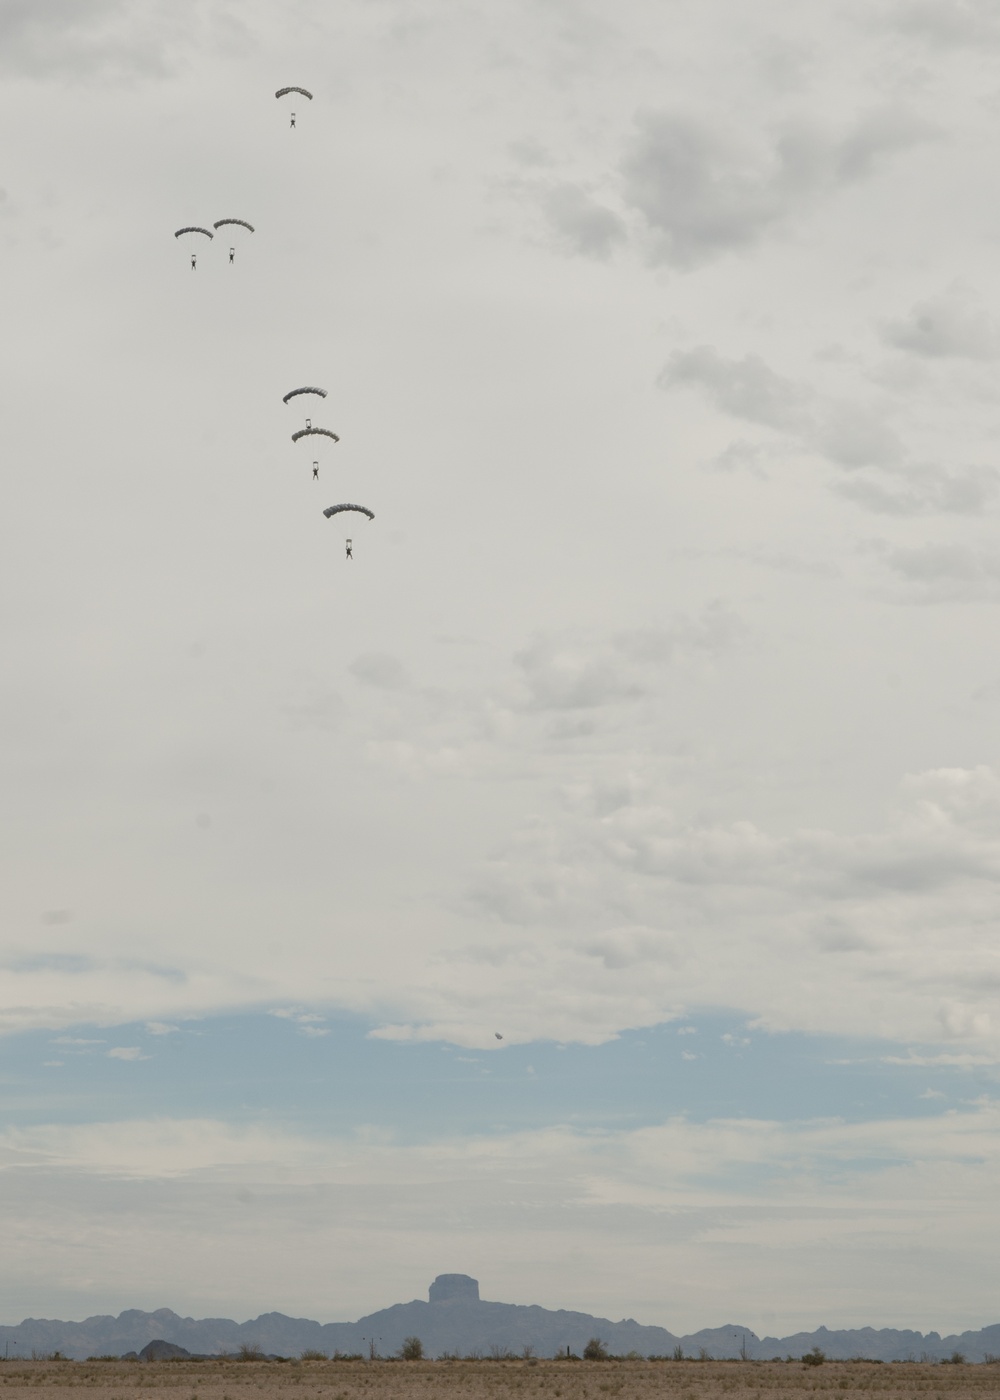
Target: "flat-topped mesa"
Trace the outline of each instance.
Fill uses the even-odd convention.
[[[433,1304],[458,1300],[480,1302],[478,1280],[463,1274],[443,1274],[438,1276],[429,1287],[429,1302]]]

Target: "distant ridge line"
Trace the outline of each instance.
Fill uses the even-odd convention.
[[[79,1322],[28,1318],[16,1325],[0,1326],[0,1351],[12,1359],[57,1351],[71,1359],[142,1352],[152,1342],[169,1343],[194,1355],[209,1356],[237,1353],[243,1346],[258,1347],[264,1354],[295,1356],[306,1350],[368,1354],[369,1341],[376,1338],[379,1355],[394,1355],[408,1336],[420,1336],[427,1356],[511,1353],[520,1355],[527,1346],[543,1357],[571,1351],[579,1356],[589,1339],[598,1336],[615,1355],[672,1356],[679,1347],[686,1356],[728,1360],[745,1353],[748,1359],[799,1357],[818,1346],[830,1360],[865,1359],[888,1361],[950,1360],[956,1352],[972,1363],[1000,1358],[1000,1323],[957,1334],[886,1328],[829,1329],[824,1326],[782,1337],[756,1337],[750,1329],[734,1323],[681,1335],[627,1318],[616,1322],[586,1313],[480,1300],[477,1281],[464,1274],[439,1275],[430,1288],[431,1301],[416,1300],[388,1307],[354,1322],[321,1322],[271,1312],[242,1323],[226,1318],[193,1319],[164,1308],[149,1312],[130,1308],[116,1316],[96,1315]]]

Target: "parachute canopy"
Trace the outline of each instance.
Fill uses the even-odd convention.
[[[330,430],[323,428],[315,428],[312,427],[300,430],[292,434],[292,441],[295,442],[303,437],[313,435],[321,435],[329,437],[335,442],[339,442],[339,436]]]
[[[283,396],[283,402],[287,404],[291,399],[299,395],[306,394],[314,394],[324,398],[327,397],[327,391],[321,388],[313,386],[304,386],[290,391]]]
[[[372,520],[375,518],[373,512],[367,508],[357,504],[344,503],[331,506],[325,509],[323,513],[325,517],[330,518],[338,513],[347,512],[357,512],[365,515]]]
[[[227,225],[238,225],[247,229],[252,233],[255,231],[253,226],[248,222],[242,219],[234,218],[225,218],[214,222],[213,227],[216,230]]]
[[[198,226],[185,226],[175,231],[175,238],[188,233],[199,233],[211,238],[215,237],[211,230]]]
[[[297,93],[302,95],[311,101],[314,95],[302,86],[286,86],[276,91],[275,97],[280,98],[291,93]]]

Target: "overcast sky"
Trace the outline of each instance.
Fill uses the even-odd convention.
[[[766,1332],[870,1324],[953,1330],[997,1321],[1000,797],[999,283],[999,0],[571,0],[44,0],[0,0],[0,443],[6,498],[0,517],[2,962],[4,1258],[0,1321],[154,1307],[243,1318],[271,1309],[334,1321],[419,1296],[439,1271],[472,1273],[488,1298],[634,1317],[680,1331],[732,1321]],[[257,232],[180,240],[174,228],[247,218]],[[342,440],[291,443],[307,414]],[[376,513],[324,519],[322,508],[346,500]],[[301,383],[328,388],[326,401],[281,398]],[[274,100],[283,84],[304,84],[315,99]]]

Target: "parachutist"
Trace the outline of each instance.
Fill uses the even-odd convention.
[[[306,418],[305,423],[306,421],[306,428],[307,430],[311,429],[311,418]]]
[[[312,470],[313,480],[318,479],[319,473],[319,466],[318,462],[313,462],[312,466]]]
[[[229,253],[229,262],[231,265],[234,263],[235,253],[235,248],[230,246]]]
[[[346,541],[346,558],[349,560],[353,559],[352,548],[352,541],[349,537]]]
[[[197,257],[196,253],[191,252],[191,269],[196,270]]]
[[[295,129],[296,125],[296,116],[293,111],[290,115],[290,127]]]

